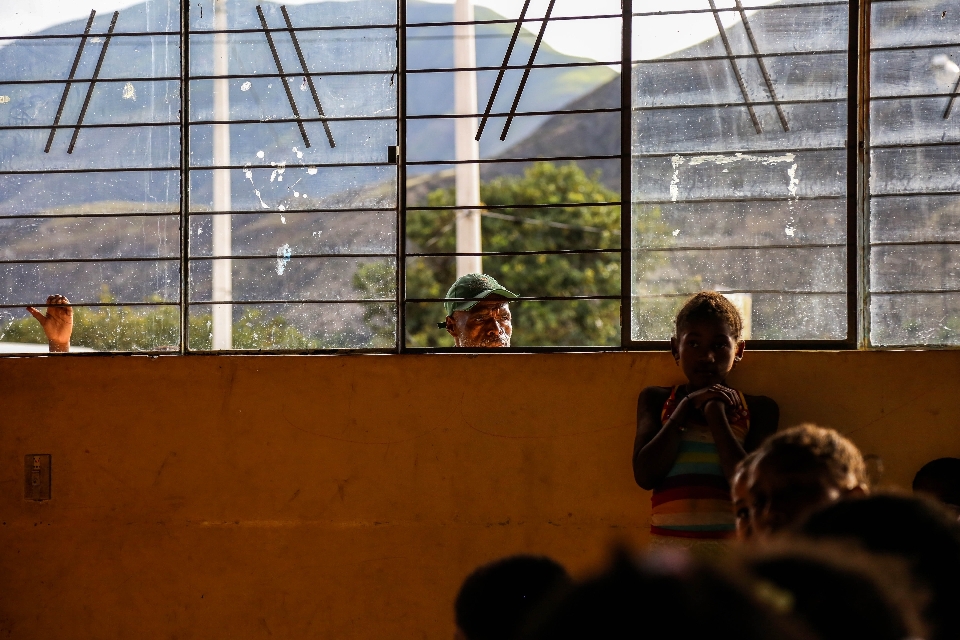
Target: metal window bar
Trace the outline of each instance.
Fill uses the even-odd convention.
[[[308,68],[297,37],[296,32],[293,27],[285,5],[281,5],[281,10],[291,39],[294,45],[300,64],[309,86],[313,100],[320,116],[330,147],[335,149],[336,145],[329,124],[318,96],[314,82],[313,77]]]
[[[96,10],[91,10],[90,16],[88,20],[69,74],[64,89],[53,124],[44,151],[45,153],[49,153],[53,143],[55,134],[58,127],[69,92],[74,78],[91,28],[96,14]]]
[[[752,122],[758,135],[763,133],[762,127],[753,107],[743,78],[738,65],[733,57],[733,51],[714,0],[708,0],[715,19],[719,34],[742,95]]]
[[[311,146],[296,103],[291,92],[288,80],[288,74],[284,74],[283,68],[271,33],[266,22],[261,6],[257,5],[256,10],[264,31],[266,37],[277,69],[292,111],[293,111],[301,136],[307,149]]]
[[[92,78],[89,84],[88,89],[79,117],[77,124],[67,151],[68,154],[72,154],[74,150],[80,133],[80,129],[87,111],[101,69],[120,13],[117,10],[113,15]]]

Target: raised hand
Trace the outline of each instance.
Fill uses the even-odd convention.
[[[36,318],[41,325],[48,340],[50,352],[69,352],[70,342],[73,326],[73,310],[67,298],[61,295],[51,295],[46,300],[47,311],[45,315],[33,307],[27,307],[27,311]]]

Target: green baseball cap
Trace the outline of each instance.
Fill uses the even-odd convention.
[[[455,311],[468,310],[472,308],[481,300],[491,295],[498,295],[508,298],[517,298],[518,296],[503,287],[492,277],[486,274],[475,273],[465,275],[457,279],[447,292],[446,298],[451,299],[444,303],[447,316],[451,316]]]

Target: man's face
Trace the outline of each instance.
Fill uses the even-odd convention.
[[[692,390],[722,383],[733,366],[736,359],[742,357],[744,342],[738,341],[728,322],[717,319],[693,321],[684,326],[679,335],[671,341],[672,352],[690,383]]]
[[[508,301],[498,296],[497,299],[485,299],[467,311],[456,311],[446,319],[446,330],[454,337],[456,346],[468,348],[509,347],[512,333],[512,319]]]
[[[829,471],[823,468],[800,470],[790,460],[777,460],[783,456],[767,454],[758,459],[749,471],[748,487],[750,507],[750,518],[754,535],[762,538],[771,536],[798,523],[808,514],[820,507],[838,500],[846,493],[845,488],[839,487]]]

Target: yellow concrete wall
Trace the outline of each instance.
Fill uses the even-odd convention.
[[[478,564],[515,552],[546,553],[579,572],[598,565],[611,539],[644,543],[649,496],[634,485],[629,463],[637,392],[646,385],[678,382],[678,371],[667,353],[544,355],[273,357],[67,357],[0,360],[0,536],[0,636],[16,638],[232,638],[450,639],[452,599],[462,578]],[[769,394],[781,404],[784,425],[810,420],[839,428],[885,461],[888,481],[906,485],[924,460],[960,453],[960,352],[804,353],[750,353],[731,381],[747,392]],[[23,500],[23,455],[31,453],[53,454],[53,501],[37,504]]]

